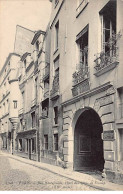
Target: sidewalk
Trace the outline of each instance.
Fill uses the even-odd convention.
[[[105,184],[100,180],[97,179],[91,175],[90,175],[83,173],[72,171],[67,170],[60,167],[51,165],[46,163],[43,163],[26,159],[15,155],[12,155],[8,153],[1,152],[3,155],[16,160],[20,161],[29,165],[31,165],[44,170],[51,172],[56,174],[70,179],[81,183],[92,187],[100,190],[107,191],[122,191],[123,189],[123,185],[120,185],[116,184],[106,181]]]

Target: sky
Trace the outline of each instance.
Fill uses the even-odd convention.
[[[48,23],[50,19],[51,9],[51,2],[48,0],[0,0],[0,70],[4,64],[7,57],[9,53],[14,51],[14,45],[16,30],[16,25],[20,25],[34,31],[40,30],[40,29],[45,31]]]

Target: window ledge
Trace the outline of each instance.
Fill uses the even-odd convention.
[[[53,127],[54,128],[58,127],[59,125],[58,124],[54,124]]]
[[[93,74],[98,77],[101,75],[102,75],[107,72],[115,68],[119,63],[119,61],[114,61],[116,62],[112,63],[105,67],[99,70],[95,73]]]

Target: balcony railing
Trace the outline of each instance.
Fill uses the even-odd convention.
[[[47,118],[48,116],[48,110],[42,110],[41,117],[42,118]]]
[[[45,90],[44,91],[44,99],[49,98],[49,89]]]
[[[51,98],[55,98],[53,97],[59,96],[59,74],[56,74],[53,81],[52,90],[51,89],[50,94]]]
[[[23,108],[19,109],[18,113],[19,115],[23,114]]]
[[[97,64],[96,65],[95,67],[96,71],[95,75],[98,76],[102,75],[103,73],[107,72],[116,67],[119,62],[118,59],[118,49],[117,42],[118,40],[121,36],[120,31],[117,35],[115,34],[112,35],[112,36],[107,43],[104,44],[104,47],[106,47],[108,51],[106,52],[102,51],[101,53],[96,54],[96,59],[93,61]]]
[[[81,67],[77,72],[76,70],[74,74],[73,72],[73,86],[75,86],[75,85],[80,83],[89,77],[89,71],[88,66],[84,66],[86,67]]]
[[[89,78],[89,68],[86,66],[82,68],[77,71],[73,74],[73,83],[72,92],[73,96],[76,96],[90,89]]]
[[[50,71],[50,67],[49,63],[47,63],[43,71],[43,79],[47,79],[47,78],[49,75]]]
[[[36,104],[36,98],[32,100],[31,103],[31,107],[35,106]]]

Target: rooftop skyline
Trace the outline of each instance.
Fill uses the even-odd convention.
[[[24,27],[33,31],[36,31],[40,29],[44,31],[45,31],[50,18],[51,10],[51,3],[47,0],[0,0],[0,71],[3,66],[9,53],[14,51],[14,46],[16,31],[16,26],[19,25]]]

